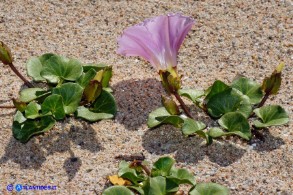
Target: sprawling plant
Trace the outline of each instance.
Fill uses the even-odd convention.
[[[194,175],[185,169],[173,167],[175,162],[172,158],[168,157],[160,157],[154,164],[150,171],[147,166],[148,163],[144,161],[136,160],[132,162],[121,161],[119,167],[118,175],[113,175],[108,177],[110,181],[114,186],[110,187],[103,192],[103,195],[116,195],[114,194],[134,195],[134,192],[143,195],[185,195],[184,191],[179,186],[184,184],[191,186],[188,194],[193,195],[203,195],[214,194],[224,195],[229,194],[229,190],[225,187],[221,185],[214,183],[196,183]]]
[[[149,61],[158,72],[160,76],[162,84],[169,96],[162,96],[162,102],[163,106],[150,113],[147,123],[150,129],[163,124],[169,124],[182,129],[183,134],[187,136],[197,134],[206,139],[208,145],[212,142],[213,138],[231,135],[237,135],[247,140],[251,139],[252,135],[249,120],[253,119],[253,128],[257,129],[277,125],[281,125],[288,122],[288,115],[284,109],[278,105],[271,105],[263,106],[270,95],[277,94],[281,84],[281,74],[284,64],[280,63],[270,77],[265,78],[261,85],[243,76],[239,76],[229,85],[217,79],[207,90],[202,91],[194,89],[184,89],[181,85],[181,78],[177,72],[177,56],[179,48],[188,32],[191,28],[194,22],[191,18],[183,16],[179,14],[173,14],[165,16],[160,16],[149,19],[138,25],[127,28],[118,40],[118,53],[127,56],[139,56]],[[185,97],[190,100],[212,118],[218,121],[219,127],[208,127],[202,122],[194,119],[188,109],[181,97]],[[183,114],[172,97],[176,98],[185,114]]]
[[[111,93],[112,91],[109,87],[109,82],[112,76],[112,67],[102,64],[84,64],[75,59],[68,58],[50,53],[45,54],[38,57],[34,57],[29,60],[27,64],[27,73],[37,83],[43,87],[36,87],[28,81],[19,73],[13,64],[13,59],[9,48],[2,42],[0,42],[0,59],[5,65],[9,65],[12,69],[24,82],[29,87],[22,90],[18,99],[13,99],[14,106],[18,109],[14,117],[12,129],[14,138],[24,143],[28,141],[34,135],[39,134],[50,130],[58,120],[62,120],[67,116],[74,116],[92,122],[100,120],[113,118],[117,110],[115,100]]]

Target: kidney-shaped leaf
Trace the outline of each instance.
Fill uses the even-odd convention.
[[[182,130],[183,134],[188,135],[190,135],[196,133],[198,131],[202,130],[206,128],[206,125],[203,123],[199,121],[196,121],[192,119],[188,118],[186,118],[185,120],[184,118],[184,123],[182,127]]]
[[[79,85],[75,83],[64,83],[66,84],[62,84],[60,87],[56,88],[53,89],[52,93],[55,94],[62,96],[64,105],[64,109],[66,114],[70,114],[76,111],[77,108],[81,99],[83,91],[83,88]]]
[[[241,101],[241,100],[240,96],[233,91],[232,88],[230,88],[226,90],[216,94],[212,96],[209,100],[206,105],[209,113],[211,116],[217,118],[226,113],[235,111],[239,108]]]
[[[55,122],[55,120],[50,116],[45,116],[41,118],[39,119],[41,120],[30,120],[29,118],[27,121],[19,111],[15,114],[13,125],[12,127],[13,135],[15,138],[23,143],[25,143],[34,135],[39,134],[45,132],[49,130],[54,126]]]
[[[93,122],[104,119],[109,119],[114,117],[114,115],[113,114],[103,113],[98,113],[92,112],[87,108],[83,106],[79,106],[81,107],[78,107],[76,116],[80,118],[86,119],[87,120],[91,122]]]
[[[85,88],[95,76],[96,75],[96,71],[93,69],[91,69],[85,73],[81,73],[83,74],[78,78],[77,83],[78,84],[82,87]]]
[[[157,120],[156,121],[156,117],[165,116],[171,116],[169,112],[164,108],[166,107],[161,107],[151,112],[148,117],[147,124],[149,128],[152,128],[161,124],[161,122]]]
[[[229,112],[222,116],[218,121],[218,122],[222,127],[226,129],[231,133],[233,132],[233,133],[238,135],[247,140],[248,140],[251,138],[251,134],[250,127],[248,121],[241,113],[235,112]]]
[[[93,108],[91,108],[91,111],[97,113],[106,113],[110,114],[115,115],[117,111],[117,106],[114,98],[112,94],[105,90],[102,90],[102,91],[98,98],[95,100]]]
[[[185,169],[182,169],[172,168],[170,174],[171,175],[166,178],[171,179],[178,184],[188,184],[195,185],[196,183],[194,175],[189,172]]]
[[[43,89],[39,88],[29,88],[25,89],[20,92],[20,96],[19,100],[22,102],[29,102],[31,101],[39,98],[49,94],[50,92],[47,91]]]
[[[281,106],[277,105],[269,105],[259,108],[255,109],[254,112],[260,119],[261,117],[262,122],[258,121],[254,121],[254,125],[259,128],[267,127],[271,126],[282,125],[288,123],[289,119],[288,115],[284,109]]]
[[[108,188],[101,194],[104,195],[134,195],[134,193],[126,187],[124,186],[113,186]]]
[[[145,195],[166,195],[166,178],[161,176],[156,176],[158,177],[151,177],[147,180],[146,185],[143,186],[144,192]]]
[[[65,116],[65,112],[64,107],[63,100],[61,95],[53,94],[49,96],[48,96],[44,101],[41,106],[42,112],[42,114],[46,114],[50,112],[52,112],[51,113],[55,119],[60,120],[64,118]]]
[[[222,92],[230,88],[230,87],[223,82],[219,80],[216,80],[213,84],[208,90],[209,91],[204,101],[207,103],[210,99],[212,97],[217,94]]]
[[[29,119],[34,119],[40,116],[39,112],[41,108],[41,106],[35,102],[30,102],[27,106],[25,110],[25,117]]]
[[[229,195],[229,191],[226,187],[219,184],[213,183],[200,183],[198,184],[190,190],[189,194],[192,195]]]
[[[176,127],[180,127],[181,125],[184,121],[181,117],[176,115],[172,115],[167,111],[165,107],[160,107],[149,114],[147,124],[149,128],[152,128],[162,124],[171,124],[175,126]]]
[[[252,104],[256,104],[260,102],[262,98],[263,94],[262,90],[261,89],[261,85],[249,79],[244,77],[237,78],[239,79],[234,80],[231,86],[232,87],[237,89],[243,93],[245,95],[249,97],[251,105]]]
[[[119,167],[118,176],[120,177],[128,180],[135,184],[137,184],[139,182],[143,181],[144,177],[143,176],[138,174],[136,170],[132,168],[129,168],[129,163],[125,162],[126,161],[121,161],[119,165]]]
[[[61,80],[65,80],[74,81],[78,79],[81,75],[83,70],[82,65],[80,62],[74,59],[70,59],[62,56],[58,56],[54,55],[44,62],[43,67],[41,73],[40,73],[42,77],[46,79],[51,83],[57,83]]]
[[[158,159],[153,165],[153,167],[151,171],[152,176],[168,176],[172,167],[173,166],[175,162],[174,159],[173,159],[169,157],[162,157]]]
[[[56,54],[48,53],[38,57],[33,57],[27,62],[26,66],[28,75],[32,77],[34,81],[45,81],[45,77],[44,79],[40,74],[43,68],[43,63],[51,57],[55,55]]]
[[[203,96],[204,95],[204,91],[202,91],[194,89],[180,89],[178,92],[180,95],[186,97],[195,103],[199,102],[199,98]]]
[[[181,127],[181,126],[184,121],[180,116],[175,115],[171,115],[169,116],[160,116],[155,118],[155,120],[159,121],[162,124],[170,124],[176,127]]]

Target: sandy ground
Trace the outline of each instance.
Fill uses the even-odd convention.
[[[117,155],[143,152],[149,162],[163,155],[173,156],[178,162],[177,166],[184,167],[195,173],[198,182],[211,181],[222,184],[231,189],[231,194],[293,194],[293,123],[264,131],[265,141],[254,140],[251,144],[235,137],[217,141],[208,148],[204,146],[204,140],[197,137],[187,138],[181,135],[180,130],[167,125],[150,131],[146,125],[147,114],[160,105],[160,95],[163,91],[157,74],[148,63],[138,58],[125,58],[116,54],[116,39],[126,27],[136,24],[149,17],[169,13],[180,12],[196,19],[197,23],[190,32],[180,50],[178,68],[183,77],[183,86],[204,89],[218,79],[231,82],[237,72],[261,82],[265,75],[269,75],[280,61],[284,61],[287,65],[284,70],[282,88],[279,94],[267,102],[282,105],[292,117],[293,107],[292,64],[293,54],[292,39],[293,29],[293,8],[292,1],[287,0],[273,1],[231,0],[221,1],[217,0],[187,1],[112,1],[86,0],[66,1],[0,0],[0,39],[11,47],[18,68],[25,74],[25,63],[32,56],[52,52],[79,59],[84,62],[104,62],[114,66],[115,75],[112,80],[112,85],[119,109],[116,119],[89,124],[80,120],[69,118],[55,126],[50,132],[32,139],[25,145],[18,142],[13,138],[11,130],[13,110],[0,110],[0,193],[7,194],[6,188],[7,184],[56,185],[58,189],[54,192],[21,192],[25,194],[95,194],[94,189],[99,195],[107,185],[105,176],[116,173],[118,161],[113,158]],[[22,82],[6,67],[0,65],[0,84],[1,88],[0,101],[1,105],[9,105],[12,97],[17,98]],[[194,115],[208,124],[213,123],[189,103]]]

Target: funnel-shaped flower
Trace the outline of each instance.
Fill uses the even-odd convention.
[[[151,63],[154,68],[159,71],[163,71],[171,69],[177,65],[177,56],[179,48],[188,32],[191,28],[194,23],[194,20],[188,17],[183,16],[179,14],[172,14],[165,16],[160,16],[146,20],[142,23],[128,28],[124,31],[123,35],[118,39],[118,43],[119,47],[117,53],[127,56],[140,56]]]

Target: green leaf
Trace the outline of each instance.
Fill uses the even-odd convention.
[[[178,92],[180,96],[182,96],[186,97],[195,103],[201,102],[199,100],[200,97],[204,96],[204,91],[192,89],[180,89]]]
[[[231,132],[226,132],[222,130],[223,129],[216,127],[214,127],[210,129],[209,128],[208,135],[213,138],[217,138],[223,136],[225,136],[236,135],[245,139],[247,140],[251,139],[248,136],[239,131]]]
[[[262,121],[263,122],[258,121],[254,121],[254,125],[259,128],[267,127],[271,126],[282,125],[288,123],[289,119],[289,117],[285,110],[280,106],[278,105],[270,105],[255,109],[254,112]]]
[[[172,168],[170,174],[170,176],[167,176],[167,178],[172,180],[178,184],[188,184],[195,185],[196,183],[194,175],[190,173],[185,169],[182,169]]]
[[[91,69],[93,69],[97,72],[106,68],[107,67],[109,66],[107,65],[102,63],[100,64],[94,64],[90,63],[92,64],[87,64],[83,65],[83,71],[86,72],[90,70]]]
[[[117,106],[114,98],[112,94],[105,90],[102,90],[102,91],[99,97],[95,100],[93,108],[91,108],[91,111],[97,113],[106,113],[110,114],[115,115],[117,111]]]
[[[236,92],[231,89],[233,88],[230,88],[226,90],[219,93],[218,93],[210,98],[206,105],[207,108],[209,113],[212,117],[218,118],[222,115],[226,113],[235,111],[239,108],[241,101],[241,100],[240,96],[235,93]]]
[[[234,80],[231,86],[233,88],[235,88],[240,91],[245,95],[248,96],[251,104],[256,104],[260,102],[263,96],[263,93],[261,89],[261,85],[249,79],[244,77],[241,77],[236,80]]]
[[[156,121],[156,117],[165,116],[171,116],[169,112],[164,108],[166,107],[161,107],[151,112],[148,117],[147,124],[149,128],[152,128],[161,124],[161,122],[157,120]]]
[[[143,195],[144,195],[144,192],[142,188],[140,187],[142,186],[127,186],[128,188],[138,192],[138,194]]]
[[[175,160],[169,157],[162,157],[158,159],[153,165],[153,167],[151,171],[151,175],[154,176],[168,176],[170,173],[170,171],[175,162]]]
[[[92,112],[87,108],[83,107],[85,106],[82,106],[78,107],[77,111],[77,115],[76,115],[77,117],[85,119],[89,121],[93,122],[104,119],[109,119],[114,117],[114,115],[113,114],[103,113],[98,113]]]
[[[104,195],[134,195],[134,193],[126,187],[124,186],[112,186],[108,188],[101,194]]]
[[[42,112],[43,114],[52,113],[53,117],[58,120],[60,120],[64,118],[65,116],[65,112],[64,107],[63,100],[62,96],[55,94],[51,94],[53,95],[48,96],[44,101],[41,106]]]
[[[184,118],[184,123],[182,127],[182,131],[184,135],[190,135],[196,133],[198,131],[202,130],[206,128],[206,125],[203,123],[199,121],[196,121],[192,119],[188,118],[186,118],[185,120]]]
[[[48,53],[38,57],[33,57],[27,62],[26,66],[28,75],[32,77],[34,81],[45,81],[45,77],[44,79],[40,74],[43,68],[43,65],[47,59],[48,60],[51,57],[57,55],[50,53]]]
[[[18,111],[19,112],[15,115],[13,125],[12,127],[13,135],[15,138],[23,143],[25,143],[34,135],[38,134],[43,133],[49,130],[54,126],[55,122],[55,120],[50,116],[45,116],[41,118],[40,119],[40,120],[23,120],[25,119],[22,114]]]
[[[226,187],[219,184],[213,183],[200,183],[198,184],[190,190],[189,194],[192,195],[229,195],[229,191]]]
[[[211,98],[215,95],[225,91],[230,88],[230,87],[223,82],[219,80],[216,80],[213,84],[208,90],[209,91],[206,97],[205,98],[204,102],[206,102],[207,103],[210,99]]]
[[[179,189],[179,184],[177,183],[172,179],[169,179],[167,176],[166,181],[166,194],[172,194],[176,193]]]
[[[61,95],[63,99],[65,113],[68,114],[70,114],[76,111],[76,110],[79,105],[79,103],[81,100],[83,89],[81,86],[75,83],[66,83],[57,88],[54,88],[52,92],[54,94]]]
[[[129,168],[129,163],[125,162],[126,161],[121,161],[119,165],[119,167],[118,176],[128,180],[135,184],[144,180],[144,176],[140,175],[138,175],[137,171],[135,169],[131,168]]]
[[[161,125],[162,124],[170,124],[176,127],[181,127],[181,126],[184,121],[180,116],[176,115],[172,115],[168,116],[160,116],[155,118],[155,120],[159,121]]]
[[[14,116],[14,120],[13,121],[15,122],[22,123],[26,121],[27,120],[20,111],[17,111],[15,115]]]
[[[171,124],[175,126],[176,127],[180,127],[183,122],[184,122],[182,118],[180,116],[174,115],[170,115],[170,114],[166,109],[165,107],[161,107],[157,109],[150,113],[148,119],[147,123],[149,128],[152,128],[161,124]]]
[[[28,88],[26,89],[25,89],[20,92],[20,96],[19,100],[23,102],[27,102],[26,103],[39,98],[49,94],[51,93],[43,89],[39,88]]]
[[[81,77],[78,78],[76,82],[82,87],[85,88],[95,76],[96,75],[96,71],[93,69],[91,69],[85,73],[82,73]]]
[[[145,194],[146,195],[166,195],[166,178],[161,176],[156,176],[158,177],[150,177],[147,181],[146,185],[143,186],[143,187]]]
[[[29,119],[36,119],[34,118],[40,117],[39,110],[40,112],[41,106],[35,102],[30,102],[27,106],[25,110],[25,117]]]
[[[56,56],[54,55],[44,62],[42,70],[40,74],[40,75],[51,83],[57,83],[63,80],[74,81],[78,79],[81,75],[83,70],[82,66],[80,62],[74,59],[69,59],[65,57],[61,56]]]
[[[195,121],[195,120],[189,118],[185,118],[184,121],[184,125],[183,123],[182,130],[183,134],[187,135],[191,135],[195,133],[206,140],[207,145],[211,144],[212,142],[212,138],[206,133],[202,130],[206,128],[206,125],[203,123],[199,121]]]
[[[231,112],[227,113],[220,118],[218,122],[222,127],[226,129],[231,133],[234,132],[232,133],[236,134],[245,139],[248,140],[251,138],[251,134],[250,127],[248,121],[241,113],[235,112]]]

